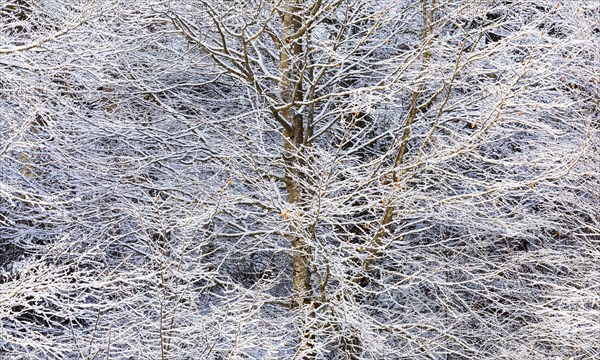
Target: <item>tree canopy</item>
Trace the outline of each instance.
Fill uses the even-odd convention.
[[[205,0],[99,1],[11,0],[0,5],[0,358],[323,359],[592,359],[600,356],[600,85],[600,5],[595,1],[517,0]]]

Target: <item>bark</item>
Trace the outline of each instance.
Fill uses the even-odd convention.
[[[281,96],[287,106],[281,113],[282,118],[292,125],[292,129],[284,129],[284,143],[285,183],[289,204],[298,206],[302,199],[302,194],[300,182],[301,174],[298,169],[304,136],[304,122],[303,115],[299,113],[297,103],[302,100],[303,95],[302,84],[302,64],[301,60],[303,49],[302,37],[298,36],[302,23],[301,15],[302,5],[302,0],[288,0],[285,5],[282,23],[282,45],[280,53],[281,86]],[[305,239],[297,235],[292,235],[291,241],[292,249],[292,289],[293,293],[292,306],[309,303],[310,288],[309,279],[310,276],[308,252]],[[293,224],[292,233],[294,233],[294,227],[299,224]]]
[[[291,129],[284,127],[284,153],[285,175],[284,179],[290,207],[302,208],[303,194],[301,182],[303,173],[299,170],[302,159],[301,154],[305,137],[304,116],[300,113],[298,104],[303,98],[303,73],[302,56],[303,52],[302,31],[302,0],[286,0],[282,22],[282,44],[280,54],[281,86],[281,95],[286,107],[282,110],[281,115],[287,123],[292,124]],[[297,307],[307,311],[309,319],[314,317],[314,311],[311,301],[309,250],[305,239],[297,231],[301,224],[293,221],[291,225],[292,269],[292,307]],[[313,350],[314,336],[309,322],[303,321],[299,328],[301,336],[295,358],[302,359],[313,359],[315,355]]]

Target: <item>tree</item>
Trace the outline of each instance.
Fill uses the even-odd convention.
[[[209,19],[206,29],[174,11],[174,23],[186,37],[225,71],[261,98],[281,127],[284,139],[285,184],[291,213],[308,217],[303,226],[294,218],[290,227],[293,258],[292,290],[302,297],[312,289],[307,280],[311,271],[315,281],[312,285],[321,290],[320,300],[303,298],[310,303],[309,316],[325,302],[350,300],[340,294],[347,285],[360,294],[373,275],[366,274],[383,253],[404,256],[402,251],[394,252],[393,247],[406,233],[413,234],[441,226],[460,238],[474,224],[469,220],[452,226],[451,218],[440,217],[441,211],[430,219],[422,215],[422,206],[439,206],[471,198],[485,199],[487,195],[500,192],[482,201],[486,208],[503,196],[507,186],[514,189],[535,186],[536,171],[525,169],[526,174],[501,174],[508,163],[499,159],[513,157],[502,148],[499,155],[488,154],[501,139],[510,139],[515,126],[521,127],[505,114],[522,115],[519,97],[529,98],[529,105],[546,102],[546,96],[557,96],[555,87],[547,94],[525,92],[527,78],[539,71],[544,72],[543,63],[553,56],[546,51],[547,44],[556,46],[556,41],[541,32],[564,34],[557,27],[548,28],[547,19],[559,11],[559,5],[539,5],[529,12],[525,6],[502,2],[495,6],[479,3],[438,4],[424,0],[418,8],[403,2],[307,2],[300,4],[293,1],[281,5],[262,2],[245,17],[224,3],[218,7],[199,2],[200,14],[188,17]],[[322,228],[321,212],[328,204],[333,210],[348,214],[349,226],[337,226],[332,233]],[[398,204],[411,198],[397,189],[407,190],[426,188],[429,195],[416,213]],[[337,138],[329,151],[334,157],[316,160],[312,149],[320,146],[319,137]],[[347,269],[336,276],[338,283],[332,286],[330,261],[334,253]],[[401,115],[402,119],[392,119],[381,110],[392,107],[403,100],[409,104],[391,116]],[[353,251],[340,252],[327,248],[335,244],[347,244],[353,236]],[[355,339],[342,338],[350,353],[361,353]],[[546,163],[548,173],[562,178],[558,167],[565,167],[563,158],[562,165]],[[334,314],[323,323],[339,331],[341,327]],[[487,229],[481,229],[482,234],[469,234],[485,242],[490,235]],[[388,135],[376,129],[378,121],[392,128]],[[343,191],[349,178],[360,184],[355,189]],[[510,15],[510,11],[528,16],[527,23]],[[389,43],[407,36],[412,45]],[[389,143],[382,149],[365,149],[378,142]],[[347,160],[352,175],[343,175],[342,165]],[[328,200],[322,191],[329,187],[336,189]],[[540,134],[528,134],[532,142],[543,141]],[[327,173],[337,166],[338,180]],[[371,203],[349,202],[347,198],[364,199]],[[420,20],[407,26],[410,15]],[[496,181],[502,182],[501,191],[494,190]],[[365,78],[365,71],[375,72],[373,78]],[[402,219],[394,221],[394,214],[403,214]],[[271,91],[279,84],[281,94]],[[313,336],[306,336],[305,342],[313,342]],[[494,219],[497,215],[489,213],[485,218]],[[319,327],[305,316],[305,322]],[[359,129],[366,124],[373,129]]]
[[[438,1],[286,0],[282,1],[89,2],[74,6],[52,2],[7,4],[0,13],[8,18],[0,53],[3,128],[0,227],[2,254],[0,354],[40,357],[283,358],[547,358],[552,356],[582,358],[596,357],[598,261],[598,107],[598,36],[593,32],[599,9],[584,2]]]

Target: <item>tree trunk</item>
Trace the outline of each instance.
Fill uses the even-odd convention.
[[[284,129],[284,146],[285,184],[288,197],[288,202],[292,205],[298,205],[302,199],[300,180],[301,174],[299,170],[300,154],[304,137],[304,118],[298,111],[298,102],[302,100],[303,95],[302,82],[302,55],[303,50],[302,37],[298,34],[302,23],[301,18],[302,0],[286,0],[282,22],[282,45],[280,53],[281,86],[281,96],[287,107],[280,113],[285,120],[292,125],[291,129]],[[292,306],[308,303],[310,294],[308,253],[305,240],[296,234],[291,237],[292,255],[292,289],[293,293]],[[293,224],[292,233],[294,228],[298,224]]]

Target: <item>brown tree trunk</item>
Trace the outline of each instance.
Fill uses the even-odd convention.
[[[299,103],[303,98],[303,46],[301,30],[302,24],[302,10],[303,0],[285,0],[284,11],[282,21],[282,42],[280,52],[280,60],[281,80],[280,85],[282,98],[286,106],[281,112],[281,116],[292,127],[284,129],[284,152],[285,176],[284,180],[290,205],[301,209],[304,195],[302,189],[302,174],[300,167],[302,160],[301,154],[305,135],[304,117],[299,111]],[[306,241],[302,236],[298,235],[301,224],[292,220],[291,228],[292,268],[292,306],[307,311],[309,319],[314,316],[311,301],[309,250]],[[295,358],[312,359],[316,356],[313,351],[314,335],[311,329],[311,324],[304,321],[299,326],[301,336]]]
[[[291,129],[284,129],[284,145],[285,183],[289,204],[298,205],[302,199],[302,192],[299,180],[302,175],[298,168],[304,135],[304,118],[298,111],[298,103],[303,99],[302,78],[302,56],[303,48],[302,37],[299,33],[302,23],[301,15],[302,7],[302,0],[286,0],[282,21],[282,45],[280,50],[281,90],[281,95],[286,105],[285,109],[281,111],[281,115],[288,123],[292,125]],[[310,293],[309,274],[309,259],[305,239],[297,235],[293,235],[291,239],[292,253],[292,288],[293,294],[292,305],[296,306],[308,303]],[[296,232],[294,228],[298,224],[292,224],[292,232]]]

